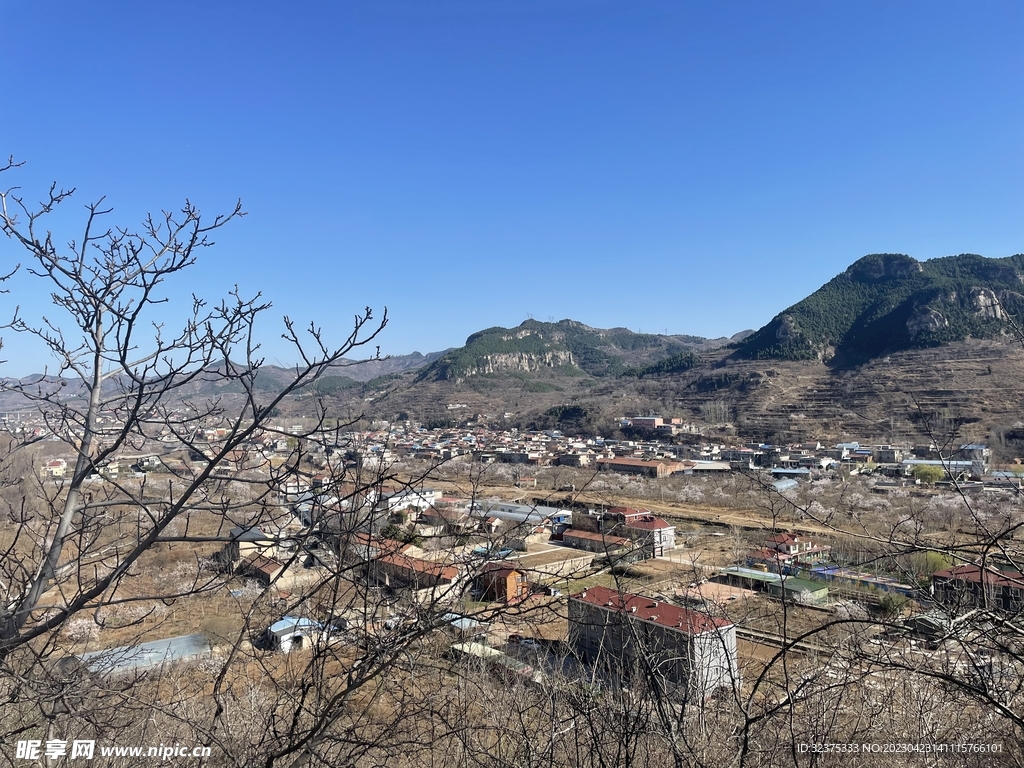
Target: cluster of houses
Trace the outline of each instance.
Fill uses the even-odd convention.
[[[332,439],[330,445],[311,443],[305,446],[304,459],[313,469],[335,474],[343,465],[375,472],[404,459],[442,462],[459,459],[512,465],[521,482],[528,483],[530,467],[563,466],[660,478],[675,475],[715,474],[741,470],[770,472],[777,480],[797,480],[844,467],[855,472],[870,464],[873,471],[906,478],[920,465],[936,465],[953,478],[1024,477],[1024,466],[990,467],[991,452],[984,444],[966,444],[942,453],[933,445],[864,445],[858,442],[777,444],[750,442],[734,445],[701,441],[695,426],[675,417],[634,415],[620,420],[619,426],[638,428],[652,439],[638,440],[566,435],[557,430],[523,432],[470,422],[466,426],[429,428],[412,422],[375,422],[369,430],[347,432]],[[185,467],[184,460],[198,461],[215,456],[218,444],[229,432],[220,425],[195,430],[187,457],[174,455],[182,447],[170,433],[157,438],[158,451],[150,455],[111,456],[99,473],[109,475]],[[225,472],[264,471],[295,449],[302,427],[282,422],[257,431],[222,461]],[[67,473],[70,457],[50,458],[40,470],[45,477],[60,479]]]
[[[653,416],[622,419],[622,424],[648,428],[657,436],[652,440],[617,440],[598,437],[570,437],[556,430],[525,432],[477,427],[428,429],[411,423],[380,425],[378,429],[346,435],[348,451],[363,467],[378,468],[403,459],[417,459],[440,462],[468,456],[477,462],[517,465],[521,476],[532,467],[563,466],[658,478],[679,475],[719,474],[734,471],[768,471],[778,480],[807,478],[836,469],[859,471],[870,465],[871,470],[896,477],[910,477],[917,465],[939,466],[950,478],[977,479],[1013,472],[1014,467],[990,468],[991,452],[985,444],[963,444],[950,451],[941,451],[933,445],[865,445],[858,442],[843,442],[832,445],[815,442],[780,445],[752,442],[737,445],[679,442],[678,435],[694,434],[694,428],[678,419]],[[1019,465],[1017,476],[1024,475],[1024,465]]]
[[[435,602],[457,595],[469,583],[486,598],[515,603],[544,586],[527,582],[554,578],[598,563],[628,562],[662,556],[676,547],[675,526],[648,510],[623,507],[581,510],[504,501],[448,497],[433,488],[398,489],[346,486],[300,489],[292,483],[283,497],[281,523],[276,526],[235,527],[219,558],[224,568],[264,584],[289,589],[316,578],[320,568],[341,564],[356,565],[368,583],[408,592],[417,602]]]
[[[520,603],[569,573],[583,573],[590,567],[664,556],[676,548],[676,527],[648,509],[615,506],[605,509],[567,509],[503,501],[447,497],[434,489],[334,485],[333,470],[339,465],[375,471],[403,458],[441,461],[463,457],[477,462],[535,466],[561,465],[659,478],[680,474],[765,471],[779,481],[791,482],[835,469],[871,469],[902,479],[922,465],[940,466],[950,477],[979,479],[1024,472],[990,467],[991,454],[985,445],[967,444],[946,455],[929,446],[800,443],[784,446],[750,442],[740,445],[682,444],[565,436],[556,431],[524,433],[480,427],[429,429],[406,423],[346,434],[335,445],[309,455],[314,469],[282,486],[279,523],[235,527],[219,559],[225,570],[281,590],[299,590],[342,568],[361,584],[401,593],[414,604],[447,607],[466,594],[484,602]],[[717,589],[729,599],[758,592],[780,600],[812,604],[827,601],[830,590],[863,589],[920,596],[917,586],[833,565],[828,545],[800,534],[781,532],[768,537],[739,564],[723,568],[705,584],[693,585],[675,602],[594,586],[569,597],[567,646],[577,658],[626,675],[631,667],[650,666],[685,694],[705,695],[738,686],[736,627],[706,599]],[[937,572],[931,583],[935,603],[959,610],[981,607],[1007,611],[1024,609],[1024,575],[1014,568],[962,565]],[[313,617],[280,615],[264,632],[266,646],[291,651],[322,640],[345,622],[342,616]],[[231,469],[242,472],[264,466],[295,447],[280,431],[260,432],[228,458]],[[119,456],[106,463],[102,473],[158,471],[180,460],[164,455]],[[472,620],[452,615],[451,624],[465,634],[464,652],[522,672],[516,661],[483,649]],[[659,417],[631,417],[628,423],[666,438],[693,433],[692,425]],[[44,475],[58,480],[68,472],[68,459],[52,458],[41,468]],[[207,653],[177,638],[178,645],[143,650],[155,653]],[[194,435],[212,446],[225,435],[218,427]],[[195,461],[212,454],[197,448]]]
[[[674,526],[648,510],[616,506],[603,510],[573,510],[570,527],[555,527],[554,538],[560,538],[566,544],[575,548],[615,556],[632,553],[634,559],[645,559],[662,556],[676,547]]]

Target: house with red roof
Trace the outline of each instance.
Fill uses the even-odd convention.
[[[48,478],[60,479],[64,477],[67,469],[67,461],[63,458],[56,458],[45,462],[43,470],[43,475]]]
[[[619,457],[609,459],[603,458],[596,461],[597,470],[610,471],[625,474],[641,475],[656,478],[666,477],[683,469],[683,465],[679,462],[660,459],[647,459],[635,457]]]
[[[750,553],[747,558],[749,565],[767,565],[771,571],[781,572],[786,568],[817,563],[828,559],[832,547],[804,536],[790,533],[779,533],[767,539],[763,547]]]
[[[274,558],[269,557],[257,552],[253,552],[239,562],[237,574],[256,580],[263,586],[268,586],[273,582],[280,579],[282,573],[287,565]]]
[[[703,698],[721,688],[737,688],[740,684],[735,626],[728,620],[652,598],[597,586],[569,598],[569,646],[582,661],[603,665],[625,676],[637,673],[658,675],[663,681],[677,686],[677,693],[684,698]]]
[[[932,588],[936,601],[950,608],[964,610],[976,608],[985,608],[998,611],[1019,612],[1024,606],[1024,575],[1018,569],[1007,566],[1001,568],[991,565],[983,570],[979,565],[968,564],[938,571],[932,575]]]
[[[401,551],[383,551],[375,558],[366,563],[367,577],[374,583],[394,589],[407,590],[414,602],[431,603],[438,601],[447,601],[457,596],[462,588],[464,580],[458,568],[453,565],[412,556]]]
[[[572,531],[587,531],[607,536],[624,537],[630,539],[646,558],[661,556],[666,552],[675,549],[675,526],[656,516],[648,509],[615,506],[603,511],[586,511],[574,510],[572,514]]]
[[[633,540],[636,546],[643,551],[649,557],[658,557],[663,556],[665,552],[675,549],[675,526],[660,518],[650,514],[639,518],[635,518],[625,523],[622,529],[624,535]]]

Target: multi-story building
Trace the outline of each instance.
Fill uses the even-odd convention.
[[[519,602],[529,596],[530,590],[527,574],[509,562],[494,562],[486,564],[478,579],[485,599],[495,600],[511,603]]]
[[[643,551],[646,557],[662,556],[665,552],[675,549],[675,526],[656,516],[649,510],[623,507],[612,507],[605,511],[573,511],[572,516],[572,526],[574,530],[625,537],[631,539],[639,549]]]
[[[668,551],[675,549],[675,526],[660,518],[650,515],[641,518],[632,520],[624,524],[622,530],[626,536],[633,540],[637,547],[643,551],[647,557],[661,557]]]
[[[720,688],[731,688],[740,686],[735,626],[727,620],[646,597],[601,587],[593,587],[569,598],[569,646],[583,661],[605,665],[626,676],[636,671],[656,674],[666,682],[679,686],[681,696],[702,698]]]
[[[829,557],[831,547],[809,538],[791,533],[781,533],[766,539],[764,547],[751,553],[748,557],[748,562],[755,564],[766,564],[771,570],[778,571],[793,567],[821,562]]]
[[[983,607],[994,610],[1018,612],[1024,607],[1024,575],[1018,569],[990,567],[984,570],[978,565],[962,565],[936,572],[932,578],[932,588],[936,600],[946,606],[955,609],[970,609]]]

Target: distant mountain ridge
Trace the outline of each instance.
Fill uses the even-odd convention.
[[[379,377],[411,370],[415,370],[430,364],[448,352],[450,349],[422,354],[419,351],[404,355],[392,355],[376,360],[360,361],[342,368],[340,374],[359,382],[366,382]]]
[[[418,352],[367,360],[343,360],[318,380],[314,386],[319,394],[335,394],[343,390],[355,388],[380,378],[392,376],[428,365],[450,350],[445,350],[423,354]],[[60,378],[50,375],[32,374],[24,377],[0,379],[0,385],[10,388],[18,386],[37,386],[48,391],[61,390],[64,397],[72,397],[82,393],[81,383],[75,379],[65,379],[62,385]],[[225,382],[214,376],[201,376],[180,391],[182,397],[199,397],[243,393],[243,386],[237,382]],[[294,370],[287,367],[265,364],[260,369],[254,381],[254,388],[259,391],[278,392],[294,380]],[[9,390],[0,392],[0,410],[24,408],[29,403],[17,393]]]
[[[724,338],[714,340],[696,336],[635,333],[625,328],[597,329],[567,318],[557,322],[542,322],[530,319],[514,328],[493,327],[470,335],[463,347],[450,350],[420,372],[417,381],[461,381],[474,376],[498,374],[503,372],[530,373],[551,369],[570,375],[586,374],[597,377],[636,374],[652,366],[672,358],[666,369],[694,362],[685,355],[722,347],[733,340]]]
[[[844,365],[859,364],[895,351],[932,347],[969,338],[994,338],[1009,330],[1008,318],[1024,312],[1024,254],[1001,258],[988,258],[970,253],[920,262],[904,254],[874,254],[865,256],[803,300],[785,310],[739,344],[735,356],[742,359],[822,360]]]

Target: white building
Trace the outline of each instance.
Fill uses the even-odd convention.
[[[741,682],[737,665],[737,646],[735,626],[727,620],[646,597],[601,587],[593,587],[569,598],[569,645],[579,657],[590,663],[603,664],[626,677],[649,664],[664,681],[677,685],[680,696],[703,698],[719,688],[738,688]]]

